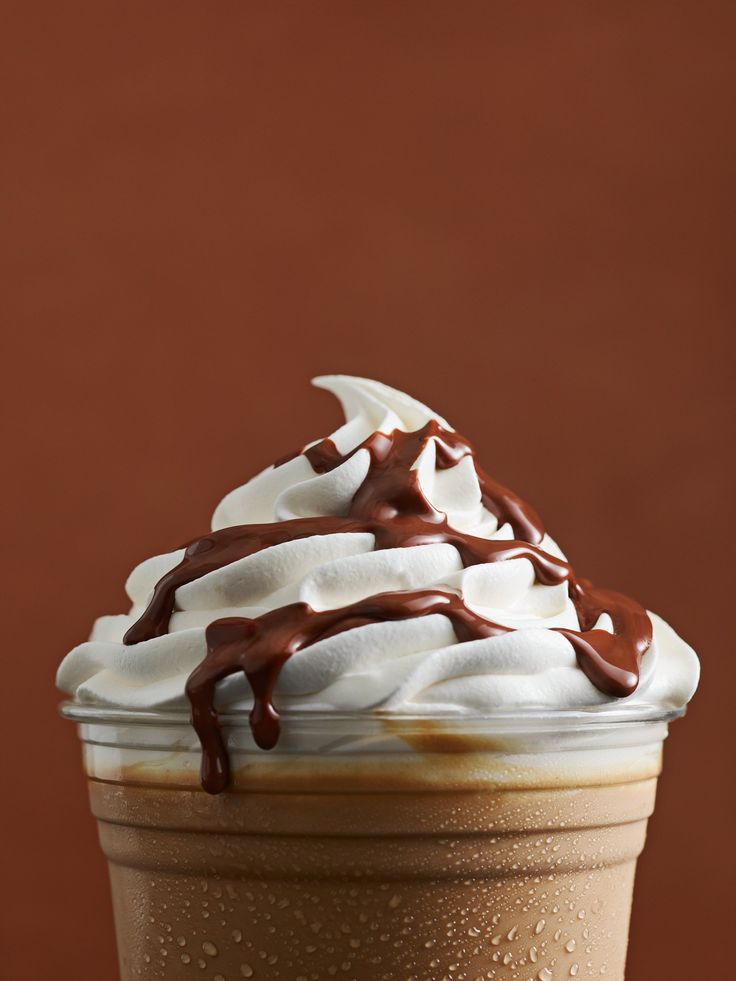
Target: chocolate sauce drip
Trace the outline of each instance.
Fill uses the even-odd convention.
[[[595,587],[587,580],[570,580],[569,589],[582,631],[557,628],[571,643],[575,651],[578,663],[594,686],[603,692],[618,697],[624,697],[633,693],[638,685],[641,659],[651,645],[653,635],[651,620],[643,607],[631,598],[607,589]],[[593,627],[603,613],[608,613],[612,621],[613,633]]]
[[[509,522],[517,538],[513,541],[486,540],[451,528],[444,513],[436,510],[422,492],[415,463],[430,438],[435,440],[437,468],[446,470],[474,452],[464,437],[431,421],[417,432],[374,433],[351,452],[342,455],[330,438],[302,451],[316,473],[330,472],[363,448],[370,455],[368,473],[354,496],[347,516],[319,516],[220,529],[188,544],[182,561],[159,581],[147,609],[125,635],[124,642],[129,645],[167,633],[178,588],[224,566],[275,545],[313,536],[341,533],[372,533],[376,550],[444,543],[455,546],[464,566],[525,558],[532,563],[538,582],[553,586],[566,581],[582,630],[555,628],[571,642],[579,665],[597,689],[620,698],[633,692],[638,684],[640,660],[652,642],[652,625],[644,609],[628,597],[578,581],[569,565],[537,547],[545,535],[541,521],[530,506],[475,466],[484,505],[503,523]],[[277,743],[280,722],[271,697],[282,665],[293,653],[333,634],[381,620],[408,619],[439,612],[449,618],[460,641],[492,636],[512,629],[490,622],[467,608],[458,595],[435,590],[383,593],[337,610],[317,612],[300,602],[254,618],[223,618],[212,622],[206,630],[208,654],[186,682],[193,722],[203,747],[202,786],[215,794],[228,784],[228,762],[213,703],[217,682],[241,670],[250,682],[254,697],[251,725],[256,743],[266,750]],[[602,612],[610,615],[614,633],[594,628]]]
[[[250,721],[255,742],[263,749],[271,749],[279,739],[280,726],[278,713],[273,704],[273,691],[283,665],[293,654],[310,645],[355,627],[384,621],[414,619],[438,613],[449,619],[460,642],[506,633],[511,629],[491,622],[470,610],[456,594],[434,589],[378,594],[337,609],[316,612],[307,603],[299,602],[266,613],[254,619],[224,618],[211,623],[206,630],[208,655],[194,670],[187,681],[186,692],[192,707],[192,721],[203,748],[201,782],[207,793],[216,794],[226,789],[230,779],[229,762],[214,703],[217,684],[230,675],[243,672],[252,688],[254,700]]]

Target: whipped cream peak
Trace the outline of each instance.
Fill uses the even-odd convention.
[[[169,554],[145,561],[131,575],[126,586],[133,605],[128,616],[100,618],[89,641],[72,650],[61,666],[57,683],[78,700],[126,708],[168,708],[189,703],[203,747],[203,785],[214,793],[228,785],[227,756],[217,723],[217,709],[249,710],[255,740],[266,749],[279,739],[279,712],[318,710],[427,714],[519,709],[598,709],[624,702],[666,710],[681,707],[693,693],[698,677],[697,657],[671,630],[629,598],[578,579],[533,509],[481,469],[470,443],[428,407],[376,381],[337,375],[314,380],[340,400],[347,420],[335,433],[276,463],[225,497],[215,510],[210,533]]]
[[[324,375],[312,379],[312,385],[331,393],[339,400],[346,418],[346,424],[331,437],[341,451],[346,452],[372,433],[378,431],[388,434],[396,429],[408,432],[418,430],[434,419],[444,430],[453,431],[452,426],[441,416],[428,407],[409,396],[380,382],[354,376],[336,375]],[[348,427],[360,423],[362,427],[362,436],[355,444],[342,446],[339,434]]]

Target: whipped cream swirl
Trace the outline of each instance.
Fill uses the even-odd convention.
[[[544,585],[528,558],[464,565],[458,547],[446,542],[377,549],[375,535],[361,530],[323,534],[282,541],[217,568],[177,587],[166,633],[126,644],[124,639],[144,614],[160,581],[183,562],[185,549],[148,559],[133,571],[125,586],[133,606],[127,615],[98,618],[88,641],[69,652],[59,669],[57,685],[80,702],[133,710],[188,708],[185,682],[207,656],[206,627],[224,618],[254,619],[299,602],[318,612],[339,609],[380,594],[428,589],[458,596],[470,611],[511,631],[473,640],[460,640],[450,619],[439,612],[417,618],[365,623],[327,636],[292,654],[280,669],[273,699],[279,711],[384,712],[433,715],[448,713],[481,714],[500,709],[604,709],[624,703],[664,710],[681,708],[697,686],[699,669],[696,655],[663,620],[649,613],[654,638],[641,659],[639,683],[632,695],[619,699],[597,688],[580,667],[572,642],[560,629],[582,630],[566,581]],[[212,530],[347,514],[372,465],[368,449],[360,449],[333,468],[319,473],[304,453],[266,470],[226,496],[214,511]],[[347,422],[330,437],[340,457],[350,453],[375,433],[414,432],[433,422],[453,433],[447,422],[420,402],[377,382],[342,375],[317,378],[314,384],[335,394],[342,403]],[[466,455],[453,465],[439,465],[437,440],[429,437],[413,465],[422,494],[453,530],[489,541],[511,541],[517,537],[510,521],[501,521],[486,507],[472,456]],[[217,686],[216,703],[219,710],[249,710],[254,700],[247,679],[240,673],[226,676]],[[557,545],[546,533],[537,546],[548,556],[565,560]],[[597,631],[613,632],[612,619],[604,612],[594,626]]]

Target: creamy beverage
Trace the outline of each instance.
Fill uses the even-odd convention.
[[[89,641],[72,650],[59,670],[58,684],[73,697],[64,712],[80,723],[93,808],[110,864],[122,979],[238,978],[477,979],[623,978],[634,868],[651,811],[667,722],[679,714],[697,686],[698,659],[673,630],[630,598],[579,579],[533,509],[481,470],[470,444],[429,408],[379,383],[336,375],[317,382],[340,397],[348,420],[335,434],[279,462],[225,498],[214,512],[212,531],[169,554],[146,561],[129,578],[130,615],[98,619]]]

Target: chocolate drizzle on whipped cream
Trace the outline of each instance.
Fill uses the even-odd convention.
[[[487,620],[467,607],[456,594],[439,590],[418,590],[378,594],[337,609],[316,611],[306,603],[300,602],[276,609],[253,619],[235,617],[219,619],[208,626],[206,633],[208,656],[192,673],[187,681],[186,692],[192,706],[192,721],[203,748],[201,775],[202,785],[210,793],[222,792],[229,784],[229,762],[213,702],[216,684],[235,671],[244,672],[255,695],[250,721],[255,741],[264,750],[276,746],[280,732],[280,722],[272,698],[281,668],[288,658],[305,647],[350,629],[388,620],[401,620],[439,614],[448,617],[460,642],[495,636],[510,629]]]
[[[630,694],[638,687],[640,661],[652,641],[652,624],[644,609],[629,598],[577,579],[570,565],[539,548],[545,534],[540,519],[528,504],[484,473],[475,462],[472,446],[461,436],[432,419],[416,431],[375,432],[349,453],[341,454],[329,438],[302,451],[316,473],[332,471],[360,450],[369,452],[368,473],[352,499],[347,516],[318,516],[223,528],[190,542],[180,563],[159,580],[146,610],[127,632],[123,641],[129,645],[167,634],[178,587],[268,547],[308,537],[341,533],[372,533],[376,550],[444,543],[455,547],[464,566],[525,558],[533,565],[537,580],[546,586],[567,582],[569,595],[577,611],[581,631],[554,627],[571,642],[580,667],[599,690],[619,698]],[[253,618],[233,617],[217,619],[206,628],[207,655],[188,678],[186,690],[192,709],[192,720],[203,747],[202,786],[210,793],[222,792],[230,781],[228,760],[214,705],[216,685],[231,674],[244,673],[255,697],[250,720],[255,742],[264,749],[273,748],[279,737],[279,717],[273,703],[273,692],[282,666],[293,653],[332,635],[367,624],[441,614],[449,618],[459,642],[503,634],[513,629],[490,621],[469,609],[459,595],[441,590],[425,589],[416,591],[381,593],[337,609],[316,611],[306,603],[293,603]],[[434,439],[437,469],[449,469],[469,455],[473,460],[485,507],[513,529],[514,540],[489,540],[451,528],[444,513],[434,508],[421,489],[415,464],[429,441]],[[613,632],[594,627],[602,614],[610,616]]]
[[[437,514],[422,493],[412,467],[429,438],[435,437],[436,461],[437,469],[446,470],[456,465],[466,456],[473,458],[484,505],[497,518],[499,527],[508,522],[516,539],[535,545],[541,544],[545,533],[541,520],[533,508],[512,491],[495,481],[482,470],[475,460],[473,447],[466,439],[456,432],[442,428],[436,420],[430,420],[422,429],[410,434],[394,432],[390,437],[378,432],[346,455],[340,454],[332,440],[328,438],[302,451],[316,473],[326,473],[343,464],[360,449],[367,448],[371,454],[370,482],[366,481],[361,489],[365,497],[369,497],[374,506],[389,497],[392,490],[399,494],[408,492],[417,515],[424,510],[428,515]],[[399,440],[399,436],[416,438]],[[352,511],[361,506],[354,503]]]

